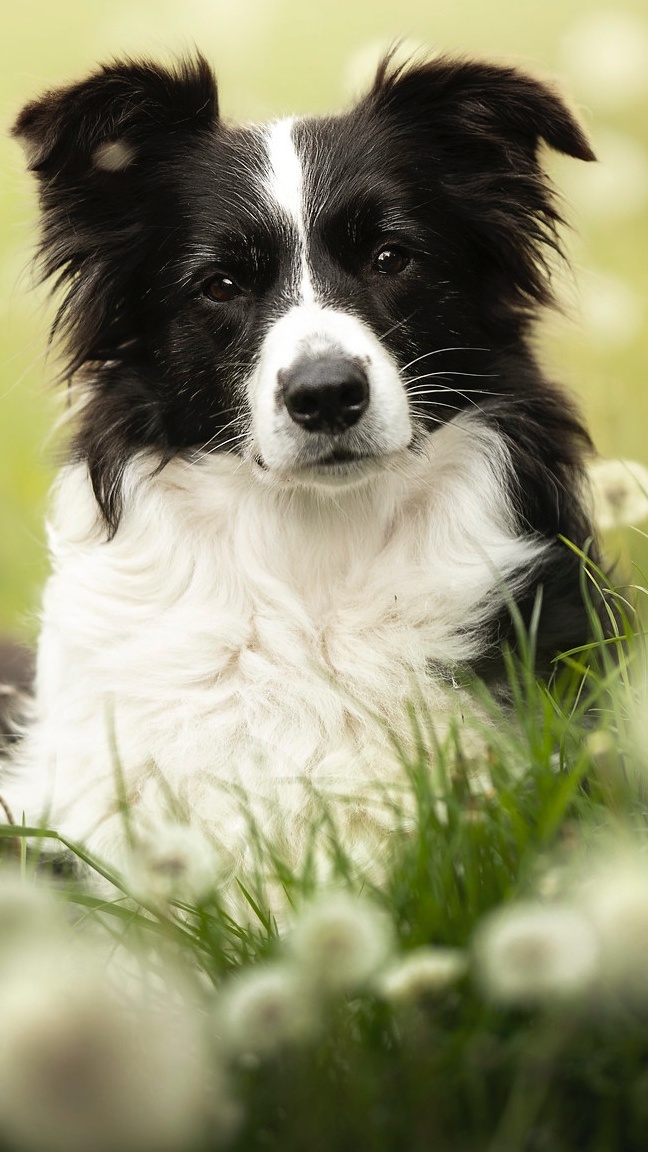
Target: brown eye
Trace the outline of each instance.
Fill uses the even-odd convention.
[[[377,271],[382,274],[392,276],[400,274],[409,264],[409,256],[402,250],[398,248],[387,247],[379,252],[375,258],[374,264]]]
[[[206,284],[204,288],[204,294],[210,299],[216,302],[223,303],[230,301],[242,294],[242,289],[227,273],[222,273],[211,278]]]

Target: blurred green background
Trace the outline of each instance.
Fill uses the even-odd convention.
[[[80,77],[97,62],[123,53],[163,57],[198,45],[218,71],[223,113],[233,118],[258,119],[293,112],[321,112],[343,107],[366,83],[380,51],[398,37],[435,50],[478,52],[560,78],[589,128],[600,162],[598,166],[551,160],[552,172],[568,203],[575,232],[569,241],[576,275],[564,281],[569,316],[550,320],[539,335],[545,361],[580,397],[602,455],[648,461],[648,390],[645,386],[648,340],[645,323],[648,295],[648,12],[645,1],[627,0],[606,9],[587,0],[450,0],[95,0],[24,0],[4,12],[0,59],[0,114],[3,125],[0,242],[0,629],[29,639],[34,633],[40,586],[46,571],[43,522],[47,491],[57,459],[57,434],[52,431],[63,406],[52,385],[56,370],[55,356],[46,357],[46,336],[50,306],[42,288],[32,288],[28,266],[34,240],[35,201],[18,146],[8,138],[8,128],[24,101],[49,86]],[[630,546],[637,567],[648,570],[647,541],[637,534]]]

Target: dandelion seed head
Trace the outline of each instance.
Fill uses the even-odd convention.
[[[553,900],[561,894],[565,886],[565,870],[560,867],[554,866],[541,873],[536,884],[536,889],[540,897],[544,900]]]
[[[423,999],[441,994],[456,983],[465,974],[467,967],[467,958],[463,952],[457,949],[428,947],[416,949],[380,974],[376,982],[376,988],[380,995],[393,1003],[414,1003]]]
[[[68,943],[34,950],[4,973],[0,988],[0,1134],[23,1152],[114,1152],[114,1148],[128,1148],[130,1152],[173,1152],[197,1139],[201,1129],[212,1085],[208,1049],[196,1007],[185,1001],[181,1011],[164,997],[152,997],[144,984],[137,995],[132,984],[127,995],[113,987],[106,971],[104,954]],[[220,1102],[224,1117],[232,1107],[227,1097]]]
[[[597,936],[587,918],[575,907],[528,902],[507,906],[491,914],[478,929],[474,944],[475,969],[485,994],[491,1000],[504,1004],[521,1005],[576,998],[583,994],[591,985],[598,971],[599,947]]]
[[[648,468],[636,461],[621,459],[595,461],[589,466],[588,475],[593,504],[593,512],[595,521],[602,530],[643,523],[648,516]]]
[[[598,272],[591,272],[582,277],[580,297],[580,319],[588,339],[603,348],[620,348],[631,344],[642,332],[644,307],[641,299],[631,287],[619,278]]]
[[[289,965],[276,963],[253,968],[233,978],[223,993],[217,1014],[217,1030],[223,1043],[227,1049],[243,1058],[268,1055],[286,1045],[302,1041],[315,1034],[318,1024],[316,1007],[296,972]]]
[[[593,105],[610,110],[624,107],[648,90],[648,24],[635,14],[615,8],[592,11],[568,27],[562,42],[563,70],[572,80],[578,92]]]
[[[174,899],[190,902],[199,902],[223,880],[223,865],[213,844],[198,827],[166,822],[139,837],[131,852],[126,869],[126,881],[133,894],[144,902],[161,903]]]
[[[334,991],[354,988],[364,985],[385,965],[393,950],[393,931],[385,915],[368,902],[344,893],[336,893],[323,898],[308,906],[294,925],[287,944],[290,954],[305,976],[323,989]]]
[[[645,999],[648,995],[648,861],[640,852],[628,850],[609,857],[590,870],[588,877],[576,887],[576,897],[598,934],[601,950],[601,975],[603,985],[617,994]]]
[[[25,936],[35,933],[44,937],[50,934],[62,931],[64,921],[60,901],[53,890],[46,885],[37,883],[20,875],[17,869],[3,869],[0,878],[0,959],[5,948],[20,942]]]
[[[599,729],[589,734],[586,739],[586,747],[591,756],[596,760],[607,759],[612,756],[615,756],[617,750],[616,745],[611,733],[607,730]]]
[[[583,166],[587,171],[567,169],[562,180],[571,201],[577,210],[593,220],[607,225],[632,219],[644,213],[648,200],[648,153],[640,142],[625,134],[611,129],[602,129],[597,132],[594,145],[599,164]]]

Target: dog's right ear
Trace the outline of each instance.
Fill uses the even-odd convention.
[[[218,116],[217,86],[211,69],[200,55],[171,70],[152,64],[127,61],[105,66],[83,82],[47,93],[25,106],[14,125],[13,134],[25,147],[30,168],[46,181],[92,169],[115,171],[125,168],[156,136],[174,134],[190,135],[213,126]]]
[[[68,346],[67,371],[71,374],[86,362],[111,359],[137,335],[134,315],[144,289],[137,277],[153,243],[158,249],[173,229],[156,227],[160,221],[179,218],[173,182],[184,169],[184,154],[201,138],[214,132],[218,115],[216,82],[208,65],[199,55],[172,68],[128,61],[106,66],[79,84],[50,92],[25,106],[12,131],[26,148],[29,165],[39,181],[41,214],[39,265],[43,280],[50,279],[64,294],[52,328]]]

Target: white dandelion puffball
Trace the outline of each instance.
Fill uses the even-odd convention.
[[[156,904],[176,899],[186,902],[199,902],[222,881],[222,863],[213,844],[198,827],[169,822],[161,824],[138,838],[130,852],[125,873],[126,882],[133,895],[144,902]]]
[[[588,477],[592,499],[594,521],[600,529],[605,530],[627,526],[637,526],[648,518],[648,468],[636,461],[620,459],[594,461],[588,467]]]
[[[368,902],[345,893],[337,893],[320,899],[306,908],[294,925],[286,946],[306,978],[324,990],[349,990],[367,983],[387,962],[393,950],[393,934],[391,926],[385,915]]]
[[[617,8],[590,12],[571,25],[564,35],[561,47],[564,74],[569,76],[579,95],[595,106],[610,110],[624,107],[648,91],[648,24],[637,15]]]
[[[526,1005],[577,998],[588,990],[598,972],[599,946],[596,932],[586,917],[575,908],[563,905],[527,902],[506,906],[491,914],[477,930],[474,945],[475,971],[487,998],[501,1004]]]
[[[465,954],[457,949],[437,947],[423,947],[412,951],[397,963],[387,968],[377,979],[376,986],[378,993],[387,1000],[393,1003],[412,1003],[441,994],[456,983],[467,971],[467,959]]]
[[[241,1055],[268,1055],[289,1044],[302,1041],[314,1035],[318,1026],[318,1017],[315,1005],[299,976],[290,965],[275,963],[252,968],[233,978],[223,992],[217,1012],[216,1027],[220,1040],[229,1051]]]
[[[617,744],[611,732],[603,729],[597,729],[588,734],[585,740],[585,748],[595,764],[604,767],[610,763],[615,764],[618,756],[618,749]]]
[[[20,945],[24,938],[35,934],[44,939],[54,934],[62,933],[65,923],[63,913],[65,904],[47,884],[37,883],[32,878],[23,878],[16,868],[3,868],[0,874],[0,964],[5,950]]]
[[[197,1008],[189,1001],[181,1006],[143,986],[139,995],[118,996],[107,976],[104,954],[95,955],[69,945],[65,950],[44,949],[4,973],[0,986],[0,1140],[27,1152],[113,1152],[117,1147],[132,1152],[177,1152],[178,1148],[191,1147],[202,1131],[206,1109],[219,1073],[209,1066],[210,1056]],[[223,1099],[223,1116],[231,1107],[229,1099]]]
[[[577,890],[578,902],[595,927],[601,944],[601,987],[622,997],[648,999],[648,861],[644,855],[629,850],[625,853],[610,853],[590,874]]]
[[[582,276],[580,294],[580,321],[589,341],[603,348],[616,348],[628,346],[641,334],[644,308],[642,299],[631,287],[618,277],[594,272]]]

